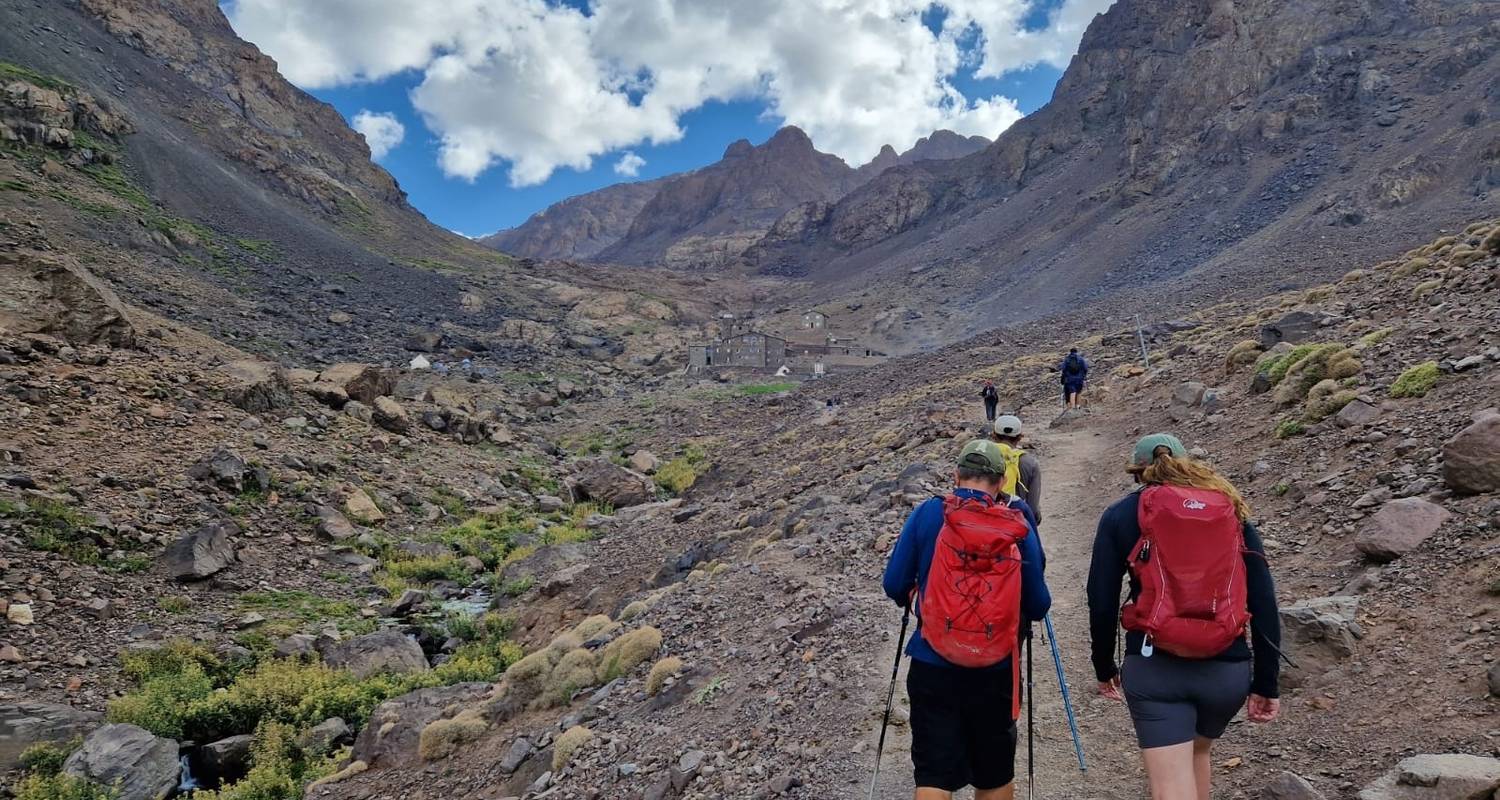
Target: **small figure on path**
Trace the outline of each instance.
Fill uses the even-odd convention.
[[[1148,776],[1152,800],[1210,800],[1211,748],[1243,705],[1251,722],[1271,722],[1279,713],[1280,626],[1274,585],[1261,540],[1240,492],[1206,463],[1189,457],[1181,442],[1170,434],[1152,434],[1137,442],[1128,471],[1142,487],[1107,508],[1099,522],[1087,585],[1093,662],[1101,696],[1127,702]],[[1127,630],[1125,664],[1115,665],[1117,621]],[[1120,610],[1121,581],[1130,572],[1129,601]]]
[[[1058,370],[1061,374],[1061,381],[1063,388],[1063,396],[1065,407],[1069,410],[1073,410],[1079,407],[1080,398],[1085,388],[1089,366],[1087,361],[1079,352],[1077,348],[1070,348],[1069,353],[1059,365]]]
[[[987,422],[993,423],[996,417],[998,402],[999,402],[998,393],[992,381],[986,379],[981,393],[985,408]]]

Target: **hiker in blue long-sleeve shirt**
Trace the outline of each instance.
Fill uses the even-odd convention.
[[[931,498],[911,513],[891,554],[882,582],[885,593],[904,608],[916,596],[917,606],[937,600],[926,591],[940,535],[953,508],[990,509],[997,501],[1020,513],[1001,525],[996,535],[1014,537],[1014,551],[1019,557],[1020,588],[1013,607],[999,612],[1014,628],[995,635],[1005,640],[994,643],[1006,654],[999,662],[977,667],[959,666],[939,653],[924,635],[921,621],[905,650],[911,661],[906,682],[911,705],[912,753],[918,799],[942,798],[967,785],[976,787],[975,800],[1010,800],[1013,796],[1018,671],[1014,667],[1020,627],[1044,618],[1052,601],[1043,576],[1045,559],[1031,509],[1021,500],[1004,496],[1000,489],[1005,469],[1004,456],[993,442],[976,440],[963,448],[955,475],[955,488],[949,498]],[[1004,583],[1015,578],[1002,567],[968,583],[985,587],[974,599],[989,607],[1007,597]],[[986,536],[971,529],[964,536]]]

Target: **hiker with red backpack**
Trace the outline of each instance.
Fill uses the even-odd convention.
[[[1206,463],[1189,457],[1180,441],[1167,433],[1144,436],[1135,446],[1129,471],[1143,487],[1107,508],[1099,523],[1087,585],[1093,661],[1101,695],[1126,702],[1133,721],[1154,800],[1210,800],[1211,748],[1243,705],[1251,722],[1266,723],[1278,717],[1280,629],[1275,589],[1261,541],[1241,494]],[[1118,620],[1127,631],[1125,664],[1114,663]],[[1130,573],[1129,601],[1120,609],[1121,580]]]
[[[919,624],[904,652],[912,659],[907,676],[916,800],[944,800],[966,785],[975,787],[975,800],[1012,800],[1021,676],[1016,664],[1023,621],[1040,621],[1050,608],[1051,597],[1043,577],[1044,556],[1026,503],[1001,493],[1006,470],[1005,457],[993,441],[969,441],[960,454],[950,495],[928,499],[911,513],[893,549],[883,579],[884,592],[910,613],[915,609]]]

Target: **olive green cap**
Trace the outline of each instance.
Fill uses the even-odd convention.
[[[1154,460],[1155,451],[1161,447],[1167,447],[1171,456],[1178,458],[1186,457],[1187,452],[1181,441],[1173,435],[1166,433],[1154,433],[1141,438],[1134,447],[1132,460],[1135,465],[1144,466],[1151,464]]]
[[[958,457],[958,466],[990,473],[996,475],[1003,475],[1006,469],[1004,455],[996,443],[983,439],[975,439],[965,445]]]

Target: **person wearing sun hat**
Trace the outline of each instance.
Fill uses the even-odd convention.
[[[1101,696],[1127,703],[1154,798],[1208,800],[1212,770],[1211,748],[1242,707],[1251,723],[1271,723],[1279,714],[1278,686],[1281,631],[1274,584],[1260,536],[1240,492],[1205,461],[1191,458],[1180,439],[1166,432],[1142,436],[1133,447],[1127,471],[1141,486],[1110,506],[1099,521],[1087,583],[1092,657]],[[1193,630],[1204,631],[1223,617],[1227,634],[1194,651],[1161,634],[1180,636],[1185,628],[1164,626],[1185,616],[1174,604],[1204,603],[1191,592],[1212,592],[1212,620],[1196,615]],[[1124,664],[1116,664],[1117,624],[1127,627]],[[1121,611],[1121,584],[1128,572],[1130,580],[1129,600]],[[1162,604],[1163,586],[1175,586],[1172,603]],[[1233,577],[1226,581],[1203,576],[1217,571]],[[1192,563],[1189,574],[1173,570],[1186,561]],[[1238,610],[1220,598],[1245,603]],[[1242,566],[1228,552],[1242,555]]]

